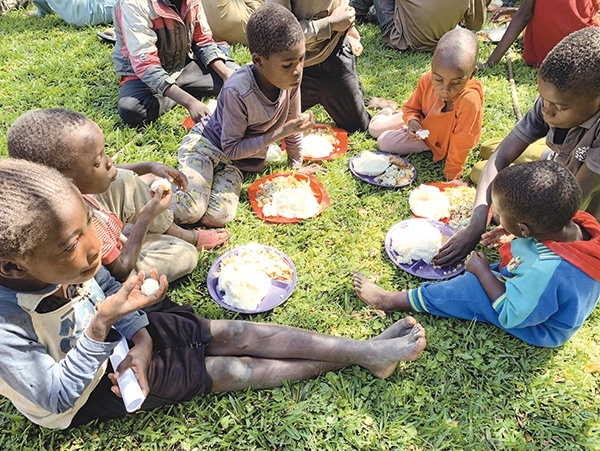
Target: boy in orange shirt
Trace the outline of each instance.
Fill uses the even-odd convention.
[[[449,181],[460,177],[470,149],[474,147],[481,137],[482,121],[483,93],[481,82],[472,78],[475,73],[478,51],[478,39],[473,33],[465,29],[455,29],[445,34],[440,40],[433,55],[431,71],[423,75],[419,81],[416,89],[402,108],[402,112],[396,112],[397,102],[379,98],[371,98],[366,105],[382,110],[370,120],[369,133],[376,138],[380,150],[401,155],[431,151],[435,162],[445,158],[444,176]]]

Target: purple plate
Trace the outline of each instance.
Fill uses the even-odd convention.
[[[385,248],[389,257],[396,266],[408,273],[424,279],[434,280],[451,278],[456,276],[463,272],[465,268],[465,262],[461,262],[458,267],[436,267],[421,260],[414,260],[410,263],[400,263],[398,260],[398,255],[392,248],[392,236],[399,230],[406,228],[411,221],[425,221],[432,225],[437,229],[441,231],[443,235],[450,237],[456,232],[453,228],[439,221],[419,218],[415,218],[402,221],[396,224],[387,232],[385,240]]]
[[[375,181],[376,176],[369,176],[357,173],[354,168],[353,161],[361,155],[359,154],[355,155],[350,159],[349,164],[349,168],[353,175],[359,179],[365,182],[379,187],[390,188],[399,188],[407,186],[414,182],[417,176],[417,172],[415,167],[411,163],[405,159],[396,155],[390,153],[382,152],[377,151],[372,153],[393,156],[400,159],[406,163],[411,167],[413,172],[413,176],[409,182],[404,184],[396,185],[388,185]]]
[[[217,274],[222,260],[232,255],[237,255],[240,251],[239,247],[225,253],[216,260],[209,269],[207,279],[207,286],[210,295],[215,302],[224,308],[231,311],[246,314],[257,314],[269,311],[282,304],[287,300],[294,290],[297,280],[297,272],[295,266],[289,257],[281,251],[275,248],[267,246],[262,246],[267,250],[275,252],[282,257],[285,262],[289,265],[293,273],[291,282],[284,282],[277,280],[272,280],[271,287],[263,299],[255,310],[245,310],[229,305],[223,301],[223,294],[218,288],[218,278]]]

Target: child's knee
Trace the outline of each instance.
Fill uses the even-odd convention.
[[[200,221],[204,225],[208,227],[223,227],[234,220],[236,216],[236,209],[232,210],[228,209],[222,209],[214,211],[211,210],[207,211]]]
[[[119,115],[124,123],[130,126],[138,126],[143,125],[148,122],[148,116],[145,108],[140,104],[139,100],[133,97],[123,97],[118,100],[117,106]]]
[[[188,191],[179,191],[174,195],[169,208],[173,214],[174,219],[177,224],[195,224],[201,221],[206,212],[207,206],[207,201],[197,198]]]

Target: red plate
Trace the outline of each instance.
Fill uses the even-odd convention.
[[[454,183],[446,182],[427,182],[426,185],[437,187],[442,192],[449,188],[453,188],[461,186],[471,186],[469,185],[463,185]],[[487,225],[489,225],[492,218],[494,212],[493,209],[493,205],[490,205],[487,220]],[[448,224],[451,218],[442,218],[438,220],[444,223]],[[413,214],[414,217],[419,218],[421,217]]]
[[[316,124],[313,128],[313,130],[320,130],[331,129],[335,134],[338,143],[334,145],[334,149],[332,153],[324,157],[314,158],[308,156],[304,156],[303,159],[307,161],[324,161],[331,160],[340,156],[347,152],[348,144],[348,137],[347,132],[339,128],[332,126],[324,124]],[[282,149],[285,150],[285,140],[282,140]]]
[[[251,205],[254,211],[261,220],[274,223],[296,223],[309,218],[289,218],[274,216],[265,216],[256,199],[257,192],[262,184],[279,177],[283,177],[292,176],[298,180],[308,180],[312,191],[316,198],[319,205],[319,214],[325,210],[330,205],[330,199],[325,189],[319,180],[315,176],[307,174],[288,172],[283,172],[269,175],[253,182],[248,189],[248,197]]]

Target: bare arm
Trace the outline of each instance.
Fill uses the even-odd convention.
[[[585,163],[579,170],[576,175],[576,178],[580,185],[582,190],[582,202],[581,209],[586,209],[589,205],[592,197],[597,191],[600,187],[600,174],[594,172],[589,169]],[[589,212],[593,214],[595,212]]]
[[[199,122],[204,117],[210,114],[210,111],[206,105],[182,89],[178,85],[173,84],[165,90],[164,95],[186,108],[195,122]]]
[[[472,252],[466,262],[466,271],[467,271],[475,275],[478,279],[489,299],[492,302],[506,292],[505,284],[494,275],[489,266],[489,262],[484,253],[478,252]]]
[[[134,225],[130,234],[127,240],[123,245],[121,252],[117,259],[106,266],[116,280],[123,281],[127,278],[135,267],[142,246],[151,222],[154,219],[167,208],[172,197],[171,191],[165,194],[160,186],[151,200],[140,210],[137,221]]]
[[[514,162],[524,151],[529,144],[517,137],[512,131],[501,143],[485,165],[478,184],[474,205],[473,213],[468,226],[456,233],[441,249],[433,261],[436,265],[445,266],[454,265],[462,260],[475,248],[486,228],[489,209],[491,202],[491,184],[497,173]]]
[[[498,63],[532,18],[535,4],[535,0],[523,0],[517,11],[514,15],[504,35],[485,64],[490,67]]]

